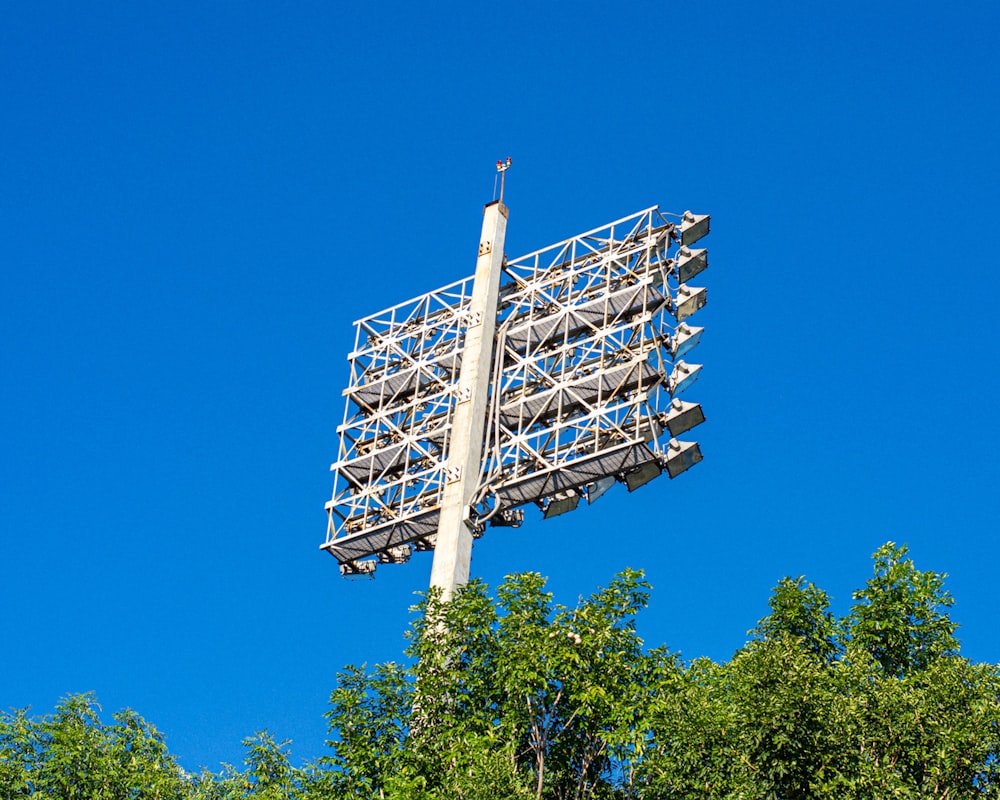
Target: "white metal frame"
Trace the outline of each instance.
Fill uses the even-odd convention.
[[[681,316],[704,305],[705,291],[680,284],[679,275],[705,254],[682,247],[707,232],[708,217],[664,214],[656,206],[505,263],[502,277],[481,475],[468,515],[477,534],[487,524],[517,524],[516,508],[533,502],[548,510],[555,497],[590,496],[598,480],[611,476],[620,480],[647,464],[668,465],[671,477],[702,459],[697,443],[662,442],[662,431],[683,370],[698,370],[677,358]],[[448,467],[451,422],[459,396],[458,377],[469,313],[473,281],[470,277],[357,321],[355,348],[349,356],[351,377],[338,454],[325,548],[338,559],[345,574],[371,572],[360,560],[370,556],[393,563],[407,559],[411,548],[433,548]]]

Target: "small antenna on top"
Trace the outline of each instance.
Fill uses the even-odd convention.
[[[497,170],[501,177],[500,186],[500,194],[499,201],[503,203],[504,185],[504,180],[505,172],[511,167],[512,161],[511,157],[508,156],[505,161],[499,160],[496,162]]]

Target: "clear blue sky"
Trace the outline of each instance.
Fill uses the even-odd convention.
[[[556,3],[7,3],[0,30],[0,704],[48,712],[65,693],[94,690],[108,712],[129,705],[160,727],[186,768],[241,761],[240,739],[266,726],[303,760],[322,754],[326,701],[340,667],[400,658],[408,607],[428,582],[430,557],[380,571],[375,582],[343,583],[322,543],[353,319],[473,272],[483,204],[492,198],[495,159],[510,155],[508,253],[518,255],[649,206],[711,213],[709,288],[699,382],[685,397],[702,401],[709,421],[697,430],[706,461],[675,481],[659,480],[629,496],[620,487],[592,508],[544,522],[534,513],[519,531],[493,529],[476,546],[472,572],[494,584],[510,571],[539,570],[568,605],[625,566],[644,567],[656,590],[641,633],[690,657],[728,658],[765,611],[770,588],[784,575],[805,575],[832,594],[839,613],[870,574],[870,555],[884,540],[907,541],[919,567],[947,572],[966,656],[1000,662],[996,592],[1000,467],[998,322],[1000,211],[997,3],[889,3]]]

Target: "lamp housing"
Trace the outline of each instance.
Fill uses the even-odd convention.
[[[680,283],[685,283],[708,267],[708,262],[707,249],[699,249],[693,250],[687,247],[681,247],[678,253],[676,266],[677,278]]]
[[[670,351],[672,358],[676,359],[684,356],[700,343],[700,340],[704,330],[704,327],[689,326],[685,324],[680,324],[670,339]]]
[[[674,478],[702,460],[700,448],[697,442],[683,442],[671,438],[666,452],[662,458],[663,464],[667,471],[670,478]]]
[[[491,527],[518,527],[522,524],[524,517],[524,513],[523,509],[517,508],[511,508],[507,509],[502,509],[489,519]]]
[[[678,361],[668,381],[668,387],[670,395],[674,396],[683,392],[693,384],[697,379],[703,365],[697,364],[689,364],[683,361]]]
[[[662,474],[662,466],[655,460],[646,463],[624,474],[624,480],[629,492],[632,492],[648,483],[658,477]]]
[[[340,564],[340,572],[341,576],[348,580],[361,580],[366,578],[373,579],[375,571],[377,567],[377,561],[370,559],[348,561]]]
[[[709,233],[710,223],[710,215],[696,215],[689,211],[683,213],[680,229],[681,245],[688,246],[696,242]]]
[[[614,476],[606,476],[586,485],[586,489],[588,504],[592,504],[610,489],[616,482]]]
[[[402,564],[408,562],[414,549],[408,544],[403,544],[397,546],[391,547],[377,554],[379,562],[387,564]]]
[[[670,410],[662,419],[672,438],[680,435],[705,421],[705,417],[700,404],[682,401],[678,398],[673,398]]]
[[[545,519],[552,518],[576,509],[580,501],[580,494],[574,489],[567,490],[558,492],[549,499],[545,506],[543,515]]]
[[[707,289],[703,287],[690,287],[682,283],[678,288],[676,296],[673,301],[673,313],[678,322],[685,320],[705,306],[707,302]]]

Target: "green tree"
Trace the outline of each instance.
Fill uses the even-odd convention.
[[[331,734],[329,754],[319,761],[324,770],[321,779],[327,790],[339,797],[373,797],[382,792],[390,779],[406,775],[409,760],[408,737],[414,696],[411,671],[393,662],[376,666],[370,673],[363,667],[348,667],[338,675],[338,684],[331,694],[330,707],[326,714]]]
[[[756,638],[764,641],[790,637],[822,660],[827,661],[834,659],[841,653],[840,627],[836,618],[829,610],[829,599],[826,593],[801,576],[794,579],[787,577],[780,580],[769,600],[770,614],[759,622],[751,634]]]
[[[662,664],[657,671],[656,690],[649,704],[645,707],[642,721],[648,740],[643,757],[636,766],[637,795],[644,798],[734,797],[744,767],[737,754],[733,734],[736,727],[736,707],[728,701],[725,667],[703,657],[685,665],[678,660]]]
[[[104,798],[112,796],[114,775],[110,757],[110,743],[98,716],[99,707],[92,694],[68,696],[57,706],[53,715],[43,720],[41,727],[43,757],[40,761],[34,790],[62,798]]]
[[[889,541],[874,553],[875,573],[864,588],[854,593],[855,604],[847,621],[849,639],[856,656],[858,650],[864,651],[880,664],[887,675],[900,677],[910,672],[925,668],[940,656],[957,653],[958,643],[954,636],[957,625],[950,620],[946,610],[952,606],[954,600],[944,588],[944,574],[916,570],[912,559],[906,558],[908,548]]]
[[[638,572],[628,570],[573,608],[554,605],[539,574],[509,576],[498,590],[495,602],[481,582],[472,582],[446,603],[431,592],[419,606],[408,640],[410,666],[370,672],[352,667],[343,674],[331,698],[331,754],[323,762],[332,769],[331,785],[354,795],[480,797],[493,780],[508,797],[526,793],[529,786],[534,797],[581,798],[598,796],[611,786],[631,780],[635,770],[628,764],[644,746],[645,735],[637,723],[643,699],[653,691],[648,679],[653,674],[635,629],[634,616],[648,601],[648,586]],[[365,745],[373,741],[383,744],[373,750]]]
[[[781,580],[770,599],[771,614],[759,622],[750,641],[727,662],[717,664],[704,660],[662,671],[659,692],[645,717],[651,744],[640,766],[639,782],[649,797],[767,798],[1000,797],[1000,695],[996,665],[974,665],[959,655],[954,625],[945,613],[952,600],[943,587],[944,575],[916,570],[903,549],[889,543],[874,554],[874,577],[854,597],[858,602],[847,617],[838,620],[829,612],[827,595],[802,578]]]
[[[153,726],[131,709],[126,709],[113,714],[115,724],[104,730],[107,741],[109,777],[113,778],[110,798],[141,798],[151,800],[165,800],[182,796],[185,786],[179,766],[169,753],[162,734]]]
[[[232,765],[223,764],[219,772],[215,773],[204,769],[198,775],[185,775],[185,792],[182,796],[191,800],[240,800],[244,798],[247,787],[247,777]]]
[[[5,788],[8,798],[30,796],[35,788],[40,763],[45,754],[40,724],[28,716],[28,709],[18,709],[0,713],[0,787]]]
[[[1000,670],[992,664],[973,664],[960,655],[943,575],[916,570],[905,549],[889,543],[874,553],[874,572],[845,618],[833,616],[826,593],[801,577],[780,580],[769,601],[770,611],[729,661],[685,660],[663,648],[645,650],[635,620],[648,603],[649,587],[640,572],[628,570],[570,608],[555,603],[543,577],[534,573],[509,576],[492,595],[484,583],[473,581],[446,603],[433,591],[415,607],[402,662],[346,668],[330,697],[328,754],[315,766],[295,767],[287,745],[263,731],[245,740],[245,763],[194,776],[181,771],[157,729],[127,708],[103,724],[93,695],[70,695],[49,715],[33,719],[25,709],[0,714],[0,787],[7,797],[47,797],[95,800],[279,800],[427,800],[697,798],[768,800],[800,798],[1000,798]]]
[[[247,768],[244,777],[244,797],[265,800],[292,800],[305,796],[309,780],[309,772],[295,767],[290,763],[289,750],[290,741],[277,742],[267,731],[261,731],[241,742],[246,750],[245,764]]]
[[[70,695],[60,702],[52,715],[36,720],[30,719],[25,709],[0,716],[0,784],[10,797],[92,798],[96,800],[164,800],[183,796],[186,788],[180,769],[168,751],[160,733],[133,711],[127,709],[113,714],[114,724],[106,727],[99,718],[99,706],[92,694]]]

